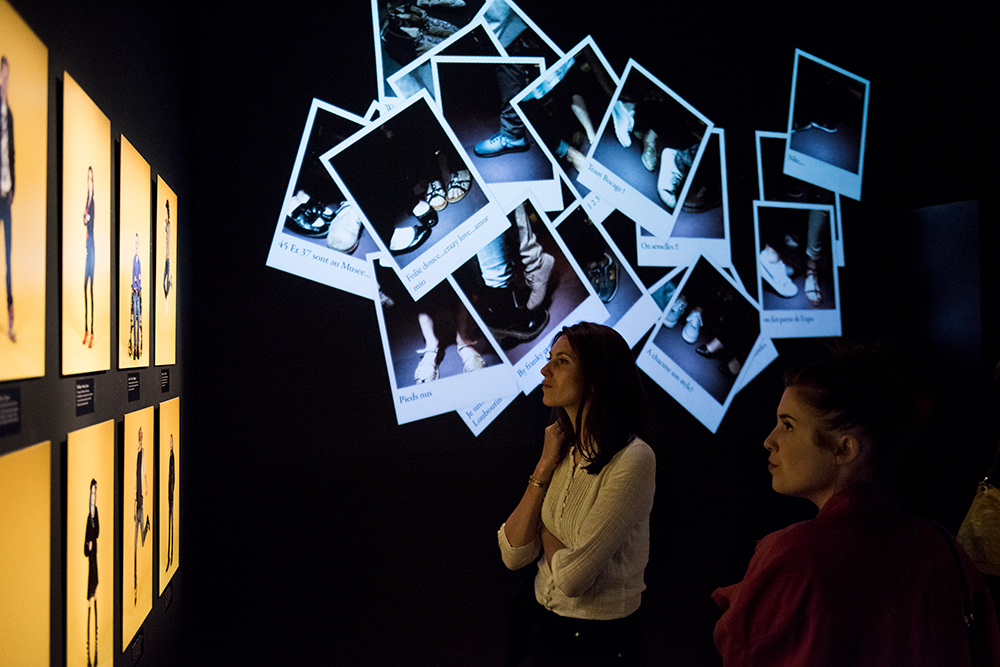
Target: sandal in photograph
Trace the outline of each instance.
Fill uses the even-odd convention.
[[[443,186],[440,180],[434,180],[428,185],[425,200],[434,210],[441,211],[447,206],[448,202]]]
[[[447,189],[447,201],[450,203],[456,203],[464,198],[471,189],[472,179],[470,171],[465,168],[453,173],[449,181]]]

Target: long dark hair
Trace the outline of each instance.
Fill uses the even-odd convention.
[[[564,336],[579,359],[582,372],[583,389],[580,408],[577,413],[576,424],[571,424],[568,416],[562,407],[553,408],[554,419],[559,421],[564,433],[575,433],[574,438],[564,443],[564,457],[571,444],[575,444],[588,462],[584,467],[591,474],[598,474],[610,460],[636,437],[647,441],[650,433],[645,399],[631,349],[621,335],[611,327],[587,322],[582,322],[562,329],[553,339],[553,343]]]
[[[899,351],[884,345],[850,346],[842,344],[831,349],[829,356],[806,366],[787,371],[784,376],[785,388],[796,388],[800,396],[817,414],[826,432],[856,431],[869,445],[868,464],[872,472],[882,475],[892,472],[902,462],[922,433],[928,414],[928,395],[919,376],[909,370],[913,366]],[[824,446],[822,438],[817,444]]]

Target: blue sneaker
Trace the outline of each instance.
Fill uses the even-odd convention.
[[[488,139],[478,143],[474,148],[474,152],[477,156],[485,158],[499,156],[507,153],[528,151],[529,147],[525,138],[516,139],[509,139],[499,132]]]

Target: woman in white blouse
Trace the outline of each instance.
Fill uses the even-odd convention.
[[[641,665],[646,663],[645,641],[637,612],[644,587],[643,574],[649,552],[649,518],[655,487],[655,455],[644,439],[649,433],[638,372],[628,344],[613,328],[591,323],[579,323],[557,333],[542,373],[543,403],[553,408],[556,419],[545,431],[543,450],[519,504],[497,533],[504,564],[512,570],[539,562],[533,586],[538,606],[531,639],[532,664],[550,667],[561,665]]]

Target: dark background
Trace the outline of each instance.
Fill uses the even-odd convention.
[[[111,119],[113,136],[124,134],[178,194],[180,349],[174,372],[182,405],[180,564],[169,609],[159,598],[145,626],[142,665],[235,664],[500,665],[505,636],[502,601],[509,577],[499,560],[495,531],[517,502],[540,449],[547,414],[537,393],[519,398],[476,439],[454,413],[396,427],[374,308],[369,301],[265,267],[265,260],[312,97],[362,115],[377,94],[369,3],[166,4],[158,11],[130,3],[14,0],[13,4],[50,49],[51,83],[66,68]],[[590,33],[618,73],[631,56],[725,130],[734,261],[746,284],[753,284],[752,201],[757,195],[754,131],[785,129],[795,47],[872,81],[862,202],[843,201],[846,266],[840,273],[845,338],[886,339],[912,349],[939,399],[931,436],[907,469],[906,500],[914,510],[957,528],[997,443],[997,391],[990,378],[998,358],[995,169],[996,130],[983,86],[996,80],[995,57],[988,55],[985,17],[959,3],[915,16],[867,5],[753,7],[750,3],[555,3],[525,0],[520,7],[564,50]],[[782,340],[779,359],[736,397],[717,434],[711,434],[658,387],[646,382],[657,427],[658,482],[643,610],[655,664],[714,665],[712,589],[739,580],[760,536],[815,513],[808,503],[771,493],[762,442],[772,426],[784,369],[813,355],[826,341]],[[43,424],[0,442],[3,453],[46,437],[63,444],[67,432],[134,409],[122,401],[99,402],[94,422],[65,417],[61,399],[50,398]],[[57,178],[55,141],[50,141],[49,332],[57,331]],[[58,376],[57,341],[49,340],[46,378],[19,383],[27,395],[67,396],[73,379]],[[62,545],[55,544],[53,665],[62,662]],[[124,378],[114,370],[98,376],[99,395],[123,395]],[[912,209],[974,199],[957,214],[908,214]],[[57,486],[55,522],[65,502]]]

